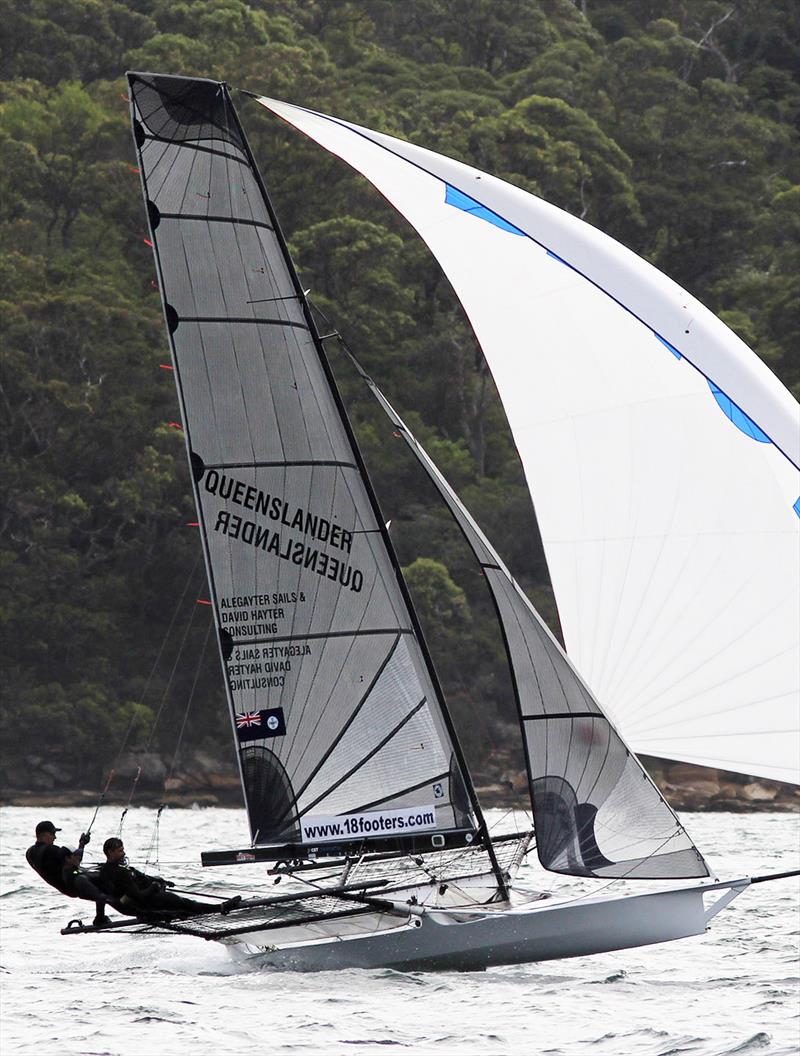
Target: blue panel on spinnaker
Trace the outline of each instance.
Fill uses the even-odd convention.
[[[654,331],[656,338],[678,359],[682,359],[682,354],[669,342],[660,335]]]
[[[708,378],[709,387],[719,407],[740,431],[761,443],[771,443],[770,438],[716,385]]]
[[[469,213],[498,227],[503,230],[516,235],[525,235],[518,228],[504,220],[492,211],[467,195],[446,183],[445,203]]]
[[[567,266],[569,266],[566,261],[555,253],[548,249],[546,250],[547,256]]]
[[[800,516],[800,496],[795,503],[794,502],[793,508],[799,518]]]

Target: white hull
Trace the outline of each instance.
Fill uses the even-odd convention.
[[[241,953],[257,960],[260,966],[286,970],[309,971],[336,970],[344,968],[479,971],[490,967],[587,955],[652,944],[702,934],[709,920],[750,884],[748,879],[718,884],[708,884],[637,895],[575,898],[569,901],[538,900],[517,905],[476,910],[422,909],[402,920],[383,914],[365,913],[344,921],[331,922],[329,934],[325,934],[325,925],[285,935],[269,932],[247,936],[247,942],[237,944]],[[727,889],[727,893],[712,905],[704,905],[704,896]]]

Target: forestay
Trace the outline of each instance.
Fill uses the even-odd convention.
[[[254,844],[314,842],[474,830],[471,807],[443,713],[356,449],[328,375],[305,301],[226,89],[215,82],[132,73],[130,82],[134,130],[170,340],[231,715]]]
[[[705,862],[672,810],[623,741],[481,529],[392,406],[371,379],[361,372],[389,419],[426,472],[450,510],[482,568],[496,608],[510,667],[524,742],[539,859],[551,871],[575,875],[637,879],[698,877],[709,875]]]
[[[435,254],[464,306],[497,383],[534,500],[569,656],[637,751],[791,781],[800,780],[797,702],[800,678],[800,418],[797,403],[764,364],[703,305],[642,259],[593,227],[486,173],[400,140],[280,102],[262,99],[264,105],[364,174],[415,227]]]

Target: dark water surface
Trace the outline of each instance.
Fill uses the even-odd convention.
[[[0,997],[0,1053],[45,1056],[56,1053],[125,1056],[204,1056],[208,1054],[383,1054],[387,1052],[546,1056],[672,1056],[797,1055],[800,1051],[800,885],[796,879],[754,886],[713,920],[707,936],[595,957],[496,969],[480,974],[433,974],[351,970],[305,975],[256,970],[235,960],[223,947],[199,939],[111,934],[61,937],[59,931],[81,905],[81,916],[91,915],[92,905],[64,899],[38,879],[23,859],[36,822],[48,816],[64,828],[62,843],[74,843],[92,814],[84,809],[3,808],[0,812]],[[207,809],[165,811],[160,827],[160,873],[196,890],[275,891],[260,865],[202,871],[197,864],[200,850],[247,845],[245,821],[238,810]],[[800,815],[684,815],[685,824],[722,879],[797,868],[800,855]],[[154,811],[142,808],[129,812],[123,833],[132,863],[143,868],[153,834]],[[521,875],[527,885],[579,892],[604,887],[545,875],[532,863]],[[119,808],[101,810],[86,861],[98,860],[103,839],[117,832]]]

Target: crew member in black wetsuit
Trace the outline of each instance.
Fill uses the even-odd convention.
[[[128,915],[143,917],[153,916],[162,917],[167,913],[193,915],[230,909],[241,901],[241,896],[219,904],[204,903],[181,897],[165,889],[173,884],[158,877],[148,876],[125,863],[125,850],[122,840],[111,836],[103,845],[106,861],[99,871],[99,883],[118,911]]]
[[[92,881],[89,876],[78,871],[83,855],[84,847],[91,841],[88,834],[81,834],[78,850],[72,851],[66,847],[55,845],[55,836],[59,829],[50,821],[43,821],[36,825],[36,842],[26,851],[26,859],[33,869],[49,884],[68,897],[95,901],[96,913],[93,924],[99,928],[109,923],[109,918],[105,916],[105,906],[109,899]]]

